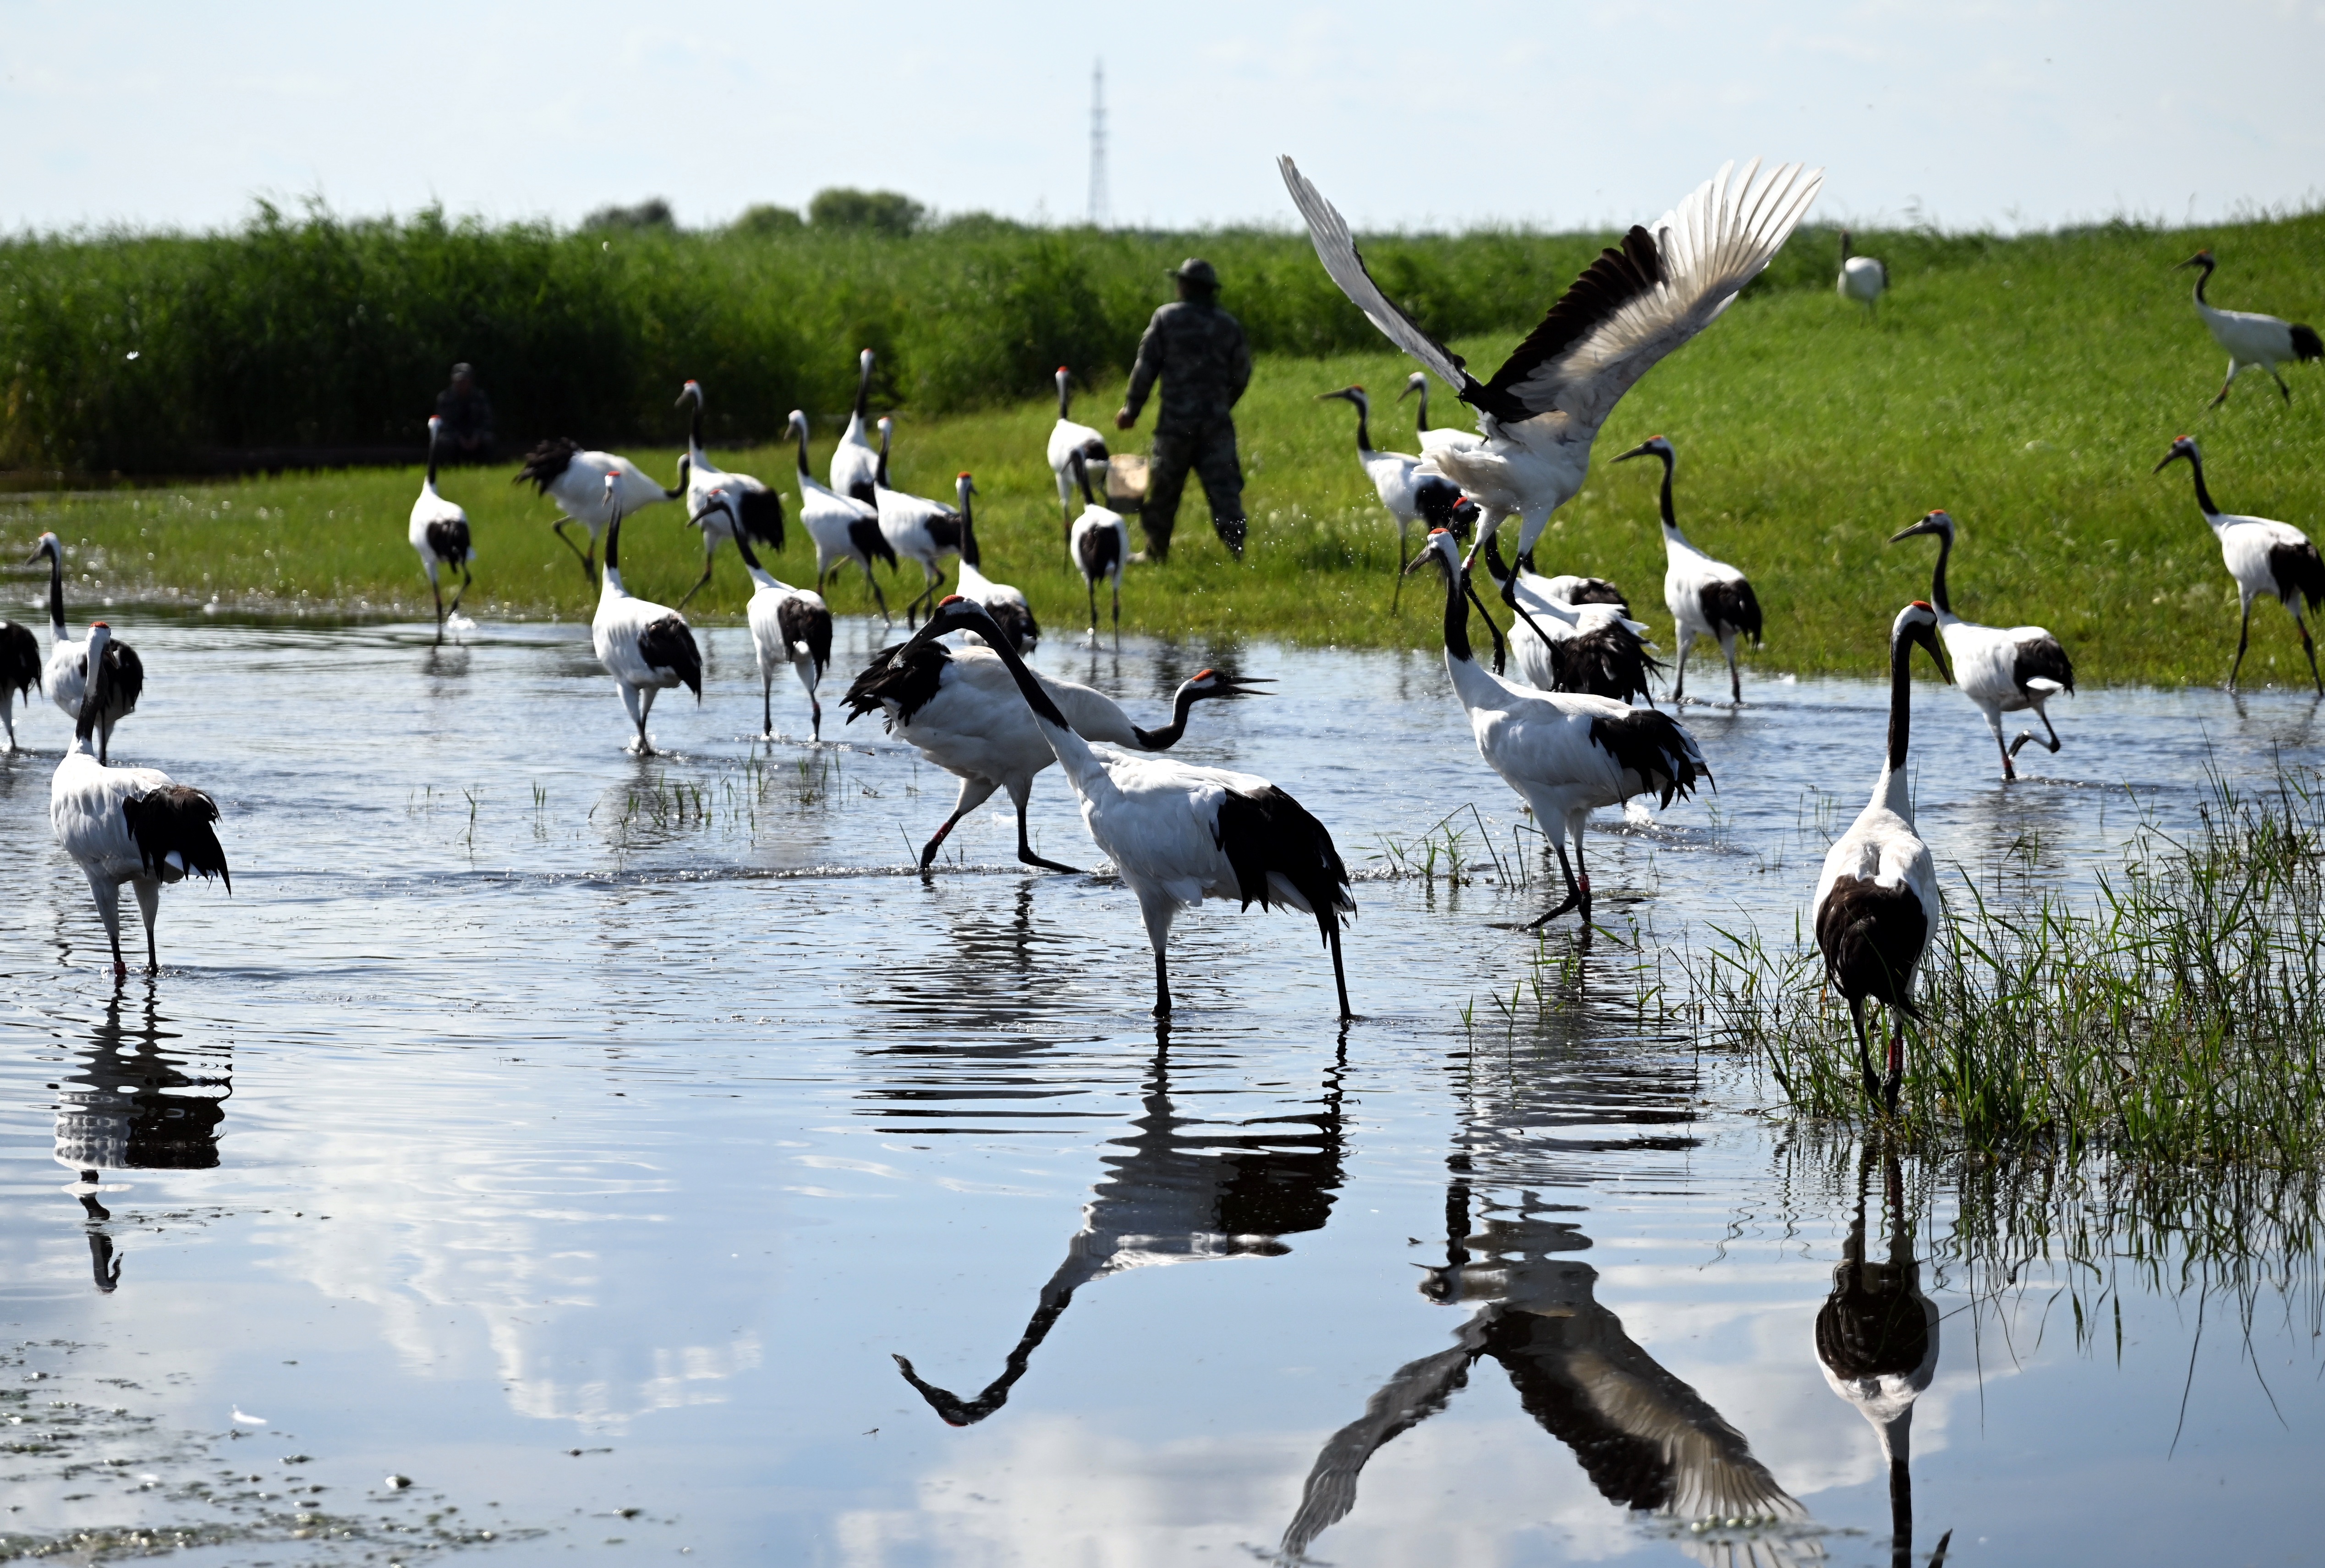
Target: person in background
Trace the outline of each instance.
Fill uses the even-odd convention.
[[[1246,388],[1253,370],[1250,351],[1239,322],[1218,305],[1218,276],[1209,262],[1191,257],[1169,274],[1177,281],[1178,301],[1157,309],[1143,337],[1123,407],[1116,414],[1116,429],[1132,429],[1158,376],[1163,386],[1152,443],[1148,487],[1140,517],[1148,548],[1133,561],[1160,562],[1167,556],[1181,491],[1190,467],[1200,478],[1211,509],[1213,525],[1222,542],[1239,561],[1248,526],[1242,500],[1242,477],[1231,411]]]
[[[464,362],[452,366],[450,386],[437,398],[436,414],[442,422],[439,437],[444,459],[455,462],[481,463],[492,461],[494,444],[491,407],[487,396],[476,386],[471,366]]]

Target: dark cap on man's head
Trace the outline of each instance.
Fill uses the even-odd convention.
[[[473,376],[473,368],[467,361],[454,364],[451,369],[451,376],[456,379],[462,376]]]
[[[1216,291],[1219,286],[1217,272],[1207,260],[1190,257],[1177,268],[1169,270],[1169,275],[1186,283],[1208,290]]]

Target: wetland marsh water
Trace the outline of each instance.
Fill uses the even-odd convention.
[[[959,830],[928,880],[901,873],[952,798],[952,782],[830,700],[877,642],[876,625],[843,621],[831,684],[828,739],[764,747],[743,634],[708,635],[709,700],[664,698],[652,728],[672,756],[641,762],[579,626],[487,626],[444,647],[410,629],[121,617],[149,670],[144,706],[116,734],[116,761],[154,763],[218,797],[236,889],[171,889],[159,976],[114,990],[84,883],[49,839],[46,791],[65,727],[51,707],[19,720],[33,754],[0,759],[0,1539],[141,1551],[185,1531],[185,1561],[405,1562],[464,1547],[506,1559],[904,1564],[1232,1563],[1299,1551],[1337,1564],[1891,1561],[1894,1469],[1876,1417],[1909,1463],[1913,1561],[1951,1531],[1950,1563],[2306,1562],[2324,1443],[2317,1260],[2302,1193],[2154,1204],[2153,1189],[1963,1178],[1761,1115],[1750,1065],[1698,1056],[1634,1021],[1642,957],[1609,942],[1504,1030],[1482,1000],[1522,974],[1543,889],[1410,878],[1363,882],[1349,983],[1363,1021],[1334,1025],[1329,965],[1301,921],[1212,905],[1181,920],[1173,964],[1181,1014],[1159,1039],[1134,903],[1104,881],[1023,874],[1005,811]],[[1509,860],[1514,802],[1476,756],[1435,657],[1199,645],[1043,649],[1040,665],[1157,710],[1172,685],[1207,662],[1278,678],[1278,698],[1199,709],[1181,752],[1265,774],[1334,830],[1353,868],[1474,800]],[[2033,778],[2005,793],[1982,721],[1955,693],[1923,684],[1915,730],[1922,828],[1971,875],[2086,885],[2141,812],[2194,809],[2207,769],[2317,761],[2325,718],[2303,698],[2098,691],[2061,705],[2066,750],[2021,755]],[[1880,689],[1758,682],[1742,712],[1690,709],[1720,786],[1658,822],[1594,837],[1601,916],[1653,951],[1714,922],[1783,932],[1869,784],[1883,732]],[[1053,772],[1035,790],[1036,844],[1095,864]]]

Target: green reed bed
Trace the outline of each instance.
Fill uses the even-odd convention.
[[[2044,1147],[2070,1157],[2095,1147],[2137,1161],[2309,1166],[2325,1157],[2325,789],[2317,775],[2284,773],[2267,789],[2246,790],[2217,778],[2191,830],[2175,836],[2149,822],[2091,895],[2004,900],[1957,873],[1947,884],[1948,917],[1925,957],[1918,994],[1923,1019],[1910,1026],[1899,1119],[1907,1134],[1990,1151]],[[1867,1117],[1848,1008],[1826,988],[1813,943],[1772,944],[1750,932],[1725,933],[1711,950],[1690,956],[1684,988],[1667,1005],[1708,1043],[1751,1053],[1803,1116],[1856,1120]]]

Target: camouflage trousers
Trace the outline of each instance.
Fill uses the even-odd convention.
[[[1210,507],[1214,530],[1239,560],[1247,526],[1242,501],[1243,482],[1233,422],[1224,418],[1193,431],[1156,429],[1151,446],[1148,487],[1140,515],[1150,559],[1160,561],[1167,555],[1183,487],[1190,467],[1200,478]]]

